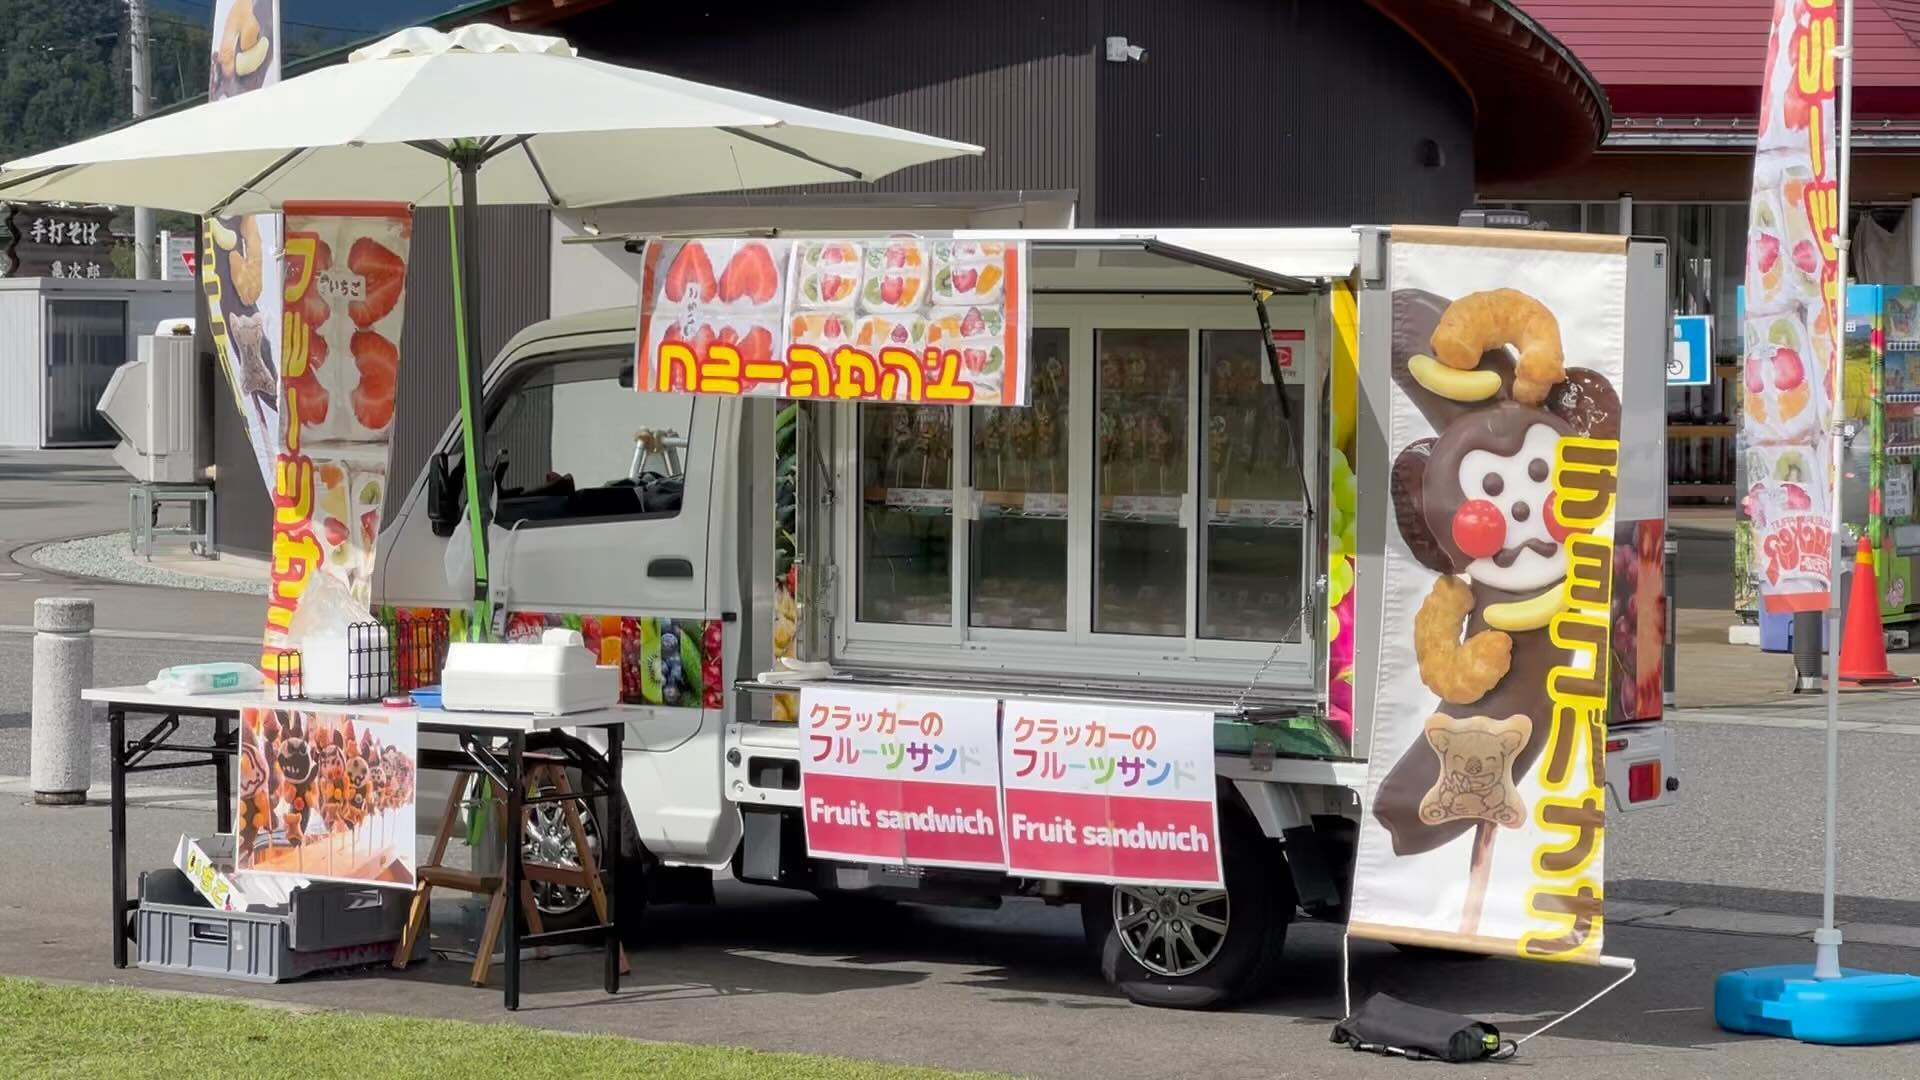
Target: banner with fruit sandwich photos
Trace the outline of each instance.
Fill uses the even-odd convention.
[[[360,606],[370,606],[376,544],[386,492],[388,459],[395,405],[412,216],[406,204],[364,203],[287,204],[283,356],[279,403],[282,422],[272,490],[274,513],[269,598],[262,665],[274,674],[277,656],[290,647],[288,634],[301,599],[315,574],[330,575]]]
[[[1747,257],[1740,315],[1743,338],[1740,424],[1737,437],[1742,485],[1736,529],[1737,574],[1755,582],[1760,606],[1771,613],[1824,610],[1831,582],[1830,551],[1833,471],[1827,432],[1838,397],[1835,370],[1838,200],[1833,117],[1835,5],[1817,0],[1776,0],[1764,80],[1751,195]]]
[[[1544,960],[1596,961],[1602,950],[1605,732],[1608,710],[1614,518],[1625,329],[1626,241],[1623,237],[1395,227],[1391,261],[1391,394],[1386,408],[1387,456],[1363,471],[1385,482],[1393,508],[1385,545],[1369,756],[1349,932],[1357,937]]]
[[[206,217],[202,236],[201,281],[207,296],[210,334],[221,366],[243,419],[266,489],[273,490],[275,459],[279,449],[279,412],[282,219],[278,215]],[[280,81],[281,68],[280,0],[218,0],[213,4],[209,88],[209,101],[218,101]]]
[[[417,864],[416,827],[418,740],[415,714],[408,710],[359,714],[252,707],[242,709],[238,780],[235,796],[235,871],[408,888],[415,884]]]
[[[649,243],[643,260],[635,385],[639,391],[964,405],[1021,406],[1027,404],[1029,304],[1026,243],[897,236],[866,240],[673,239]]]

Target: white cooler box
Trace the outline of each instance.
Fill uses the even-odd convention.
[[[547,630],[539,643],[451,643],[441,680],[442,706],[447,711],[523,713],[539,715],[564,715],[610,708],[619,702],[620,681],[617,667],[597,665],[578,632],[557,628]]]

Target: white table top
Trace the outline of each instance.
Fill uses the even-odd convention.
[[[397,716],[411,713],[418,724],[455,726],[468,729],[528,732],[623,723],[629,718],[627,710],[616,708],[556,716],[521,713],[461,712],[419,708],[393,708],[378,704],[341,704],[301,701],[282,703],[272,691],[221,694],[157,693],[142,685],[85,689],[82,693],[83,700],[144,710],[186,709],[201,712],[238,712],[244,708],[285,709],[336,714]]]

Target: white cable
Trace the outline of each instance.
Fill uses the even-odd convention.
[[[1514,1044],[1516,1048],[1576,1015],[1612,992],[1636,974],[1637,966],[1635,961],[1627,959],[1624,973],[1612,983],[1577,1006],[1533,1031],[1517,1039]]]
[[[1340,1019],[1344,1020],[1352,1015],[1350,973],[1349,943],[1350,939],[1349,935],[1343,930],[1341,941],[1341,985],[1343,1000],[1343,1008]]]

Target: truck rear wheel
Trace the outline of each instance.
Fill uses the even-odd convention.
[[[1087,903],[1103,903],[1103,910],[1083,913],[1083,927],[1091,934],[1105,924],[1101,953],[1102,975],[1136,1004],[1185,1009],[1219,1008],[1259,994],[1277,971],[1296,900],[1279,845],[1235,817],[1222,821],[1225,890],[1120,885],[1111,887],[1103,898],[1090,894]]]

